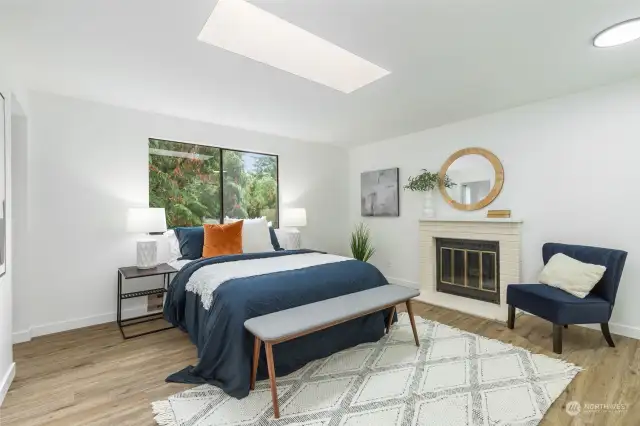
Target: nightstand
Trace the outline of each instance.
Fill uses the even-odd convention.
[[[118,283],[117,306],[117,323],[123,338],[128,339],[174,328],[173,326],[158,329],[132,335],[126,336],[124,332],[124,328],[130,326],[146,322],[154,321],[163,318],[163,313],[161,312],[126,319],[122,320],[122,300],[158,294],[162,294],[166,293],[170,282],[170,275],[179,271],[166,264],[160,264],[154,268],[146,269],[140,269],[135,266],[125,267],[118,268]],[[163,275],[163,287],[140,291],[122,293],[123,280],[154,276]]]

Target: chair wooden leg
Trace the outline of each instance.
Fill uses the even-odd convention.
[[[419,341],[419,339],[415,322],[412,309],[411,301],[407,299],[406,304],[406,306],[410,321],[413,333],[416,346],[420,346]]]
[[[273,354],[272,349],[272,344],[265,342],[265,347],[267,362],[270,384],[271,391],[272,401],[274,412],[274,416],[277,420],[280,417],[279,412],[278,400],[276,382],[276,374],[274,364]]]
[[[553,351],[558,354],[562,354],[562,332],[563,328],[562,325],[557,324],[553,324]]]
[[[508,318],[507,325],[509,329],[514,329],[515,321],[515,306],[511,305],[508,305]]]
[[[601,329],[605,339],[610,347],[615,347],[615,345],[612,339],[609,329],[608,323],[601,323]]]
[[[256,335],[254,345],[253,357],[252,370],[250,386],[250,390],[254,390],[256,381],[259,359],[261,345],[261,341]]]
[[[396,310],[396,306],[393,306],[391,313],[389,317],[386,330],[386,334],[388,334],[390,332],[390,328],[392,324],[393,320]]]

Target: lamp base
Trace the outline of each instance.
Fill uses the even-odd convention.
[[[137,265],[136,265],[138,269],[150,269],[154,268],[158,265],[157,258],[157,241],[152,239],[147,239],[143,240],[138,240],[137,243]]]
[[[291,250],[297,250],[301,248],[301,235],[300,231],[296,228],[287,228],[288,238],[288,246],[287,248]]]

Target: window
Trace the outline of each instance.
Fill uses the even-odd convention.
[[[225,217],[244,219],[266,216],[268,221],[272,222],[274,227],[278,227],[278,156],[240,151],[194,144],[149,139],[149,207],[165,207],[168,227],[185,226],[196,226],[206,223],[221,223]]]

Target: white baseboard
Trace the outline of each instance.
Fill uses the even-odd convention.
[[[611,323],[610,321],[609,325],[611,333],[632,338],[640,340],[640,328],[617,323]],[[600,330],[600,325],[589,325],[589,327],[595,329]]]
[[[609,322],[609,328],[611,333],[614,334],[640,340],[640,328],[625,325],[616,323]],[[578,326],[587,328],[599,331],[601,331],[601,328],[599,324],[575,324]]]
[[[610,322],[609,326],[611,333],[635,339],[640,340],[640,327],[636,327],[612,322]],[[399,278],[387,276],[387,279],[390,283],[420,289],[419,283]],[[600,324],[576,324],[580,326],[600,331]]]
[[[419,283],[394,277],[387,276],[387,281],[392,284],[400,285],[417,289],[419,289]]]
[[[116,312],[99,315],[45,324],[31,327],[27,330],[17,331],[12,334],[14,344],[27,342],[35,337],[85,327],[116,321]],[[617,323],[609,323],[611,333],[640,340],[640,328]],[[419,283],[399,278],[387,276],[386,278],[390,283],[409,287],[419,289]],[[123,311],[124,318],[142,315],[146,314],[146,306],[141,306],[124,310]],[[599,324],[585,324],[580,326],[596,330],[600,330]]]
[[[107,323],[116,321],[116,312],[103,314],[93,316],[33,326],[26,330],[13,332],[12,339],[14,344],[27,342],[36,337],[66,331],[85,327]],[[146,306],[139,306],[139,307],[123,309],[123,317],[125,318],[143,315],[147,314]]]
[[[15,344],[27,342],[31,340],[30,330],[23,330],[21,331],[13,332],[12,334],[12,338],[13,344]]]
[[[10,365],[8,371],[4,375],[4,376],[0,382],[0,406],[1,406],[15,376],[16,371],[16,367],[15,362]]]
[[[617,323],[609,322],[609,328],[611,333],[613,334],[640,340],[640,328]],[[596,330],[600,332],[601,330],[600,324],[576,324],[570,326],[578,326],[591,329]],[[524,311],[520,311],[526,315],[536,316],[535,315]]]

